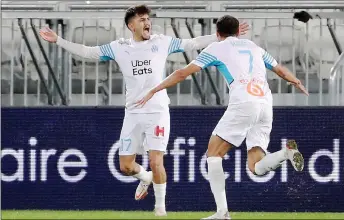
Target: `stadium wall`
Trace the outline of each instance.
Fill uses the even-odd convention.
[[[153,193],[151,188],[146,200],[138,202],[134,200],[134,193],[138,183],[135,179],[120,175],[117,151],[119,145],[113,144],[118,142],[124,114],[124,108],[50,108],[2,108],[2,138],[1,142],[2,154],[2,209],[29,209],[92,210],[104,209],[117,210],[153,210]],[[290,164],[285,164],[278,170],[263,177],[252,176],[246,166],[245,145],[233,150],[223,162],[226,175],[228,203],[231,210],[238,211],[314,211],[325,212],[344,211],[344,189],[344,152],[343,148],[344,136],[344,108],[320,108],[296,107],[292,108],[275,108],[273,127],[269,151],[279,150],[285,143],[287,138],[297,140],[306,162],[304,172],[300,173],[294,172]],[[205,152],[209,136],[225,109],[221,108],[191,108],[180,107],[171,109],[171,135],[165,162],[168,175],[167,196],[167,210],[190,211],[215,210],[215,206],[207,179]],[[148,157],[138,157],[144,167],[148,167]]]

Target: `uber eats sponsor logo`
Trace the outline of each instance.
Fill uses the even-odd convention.
[[[135,60],[130,62],[133,68],[133,73],[134,77],[136,75],[151,74],[152,72],[152,68],[150,67],[151,63],[151,60]]]

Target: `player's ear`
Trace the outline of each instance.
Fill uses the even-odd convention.
[[[134,30],[134,26],[132,22],[131,22],[129,23],[128,24],[128,28],[132,33]]]
[[[218,39],[219,42],[221,40],[220,36],[221,37],[219,33],[217,32],[216,31],[216,35]]]

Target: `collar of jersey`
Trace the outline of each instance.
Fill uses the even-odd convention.
[[[225,39],[225,40],[238,39],[238,37],[230,36]]]
[[[136,41],[132,38],[130,38],[130,43],[133,45],[142,45],[146,44],[151,40],[151,36],[150,35],[150,39],[142,41]]]

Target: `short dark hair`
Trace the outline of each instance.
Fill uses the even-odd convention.
[[[133,6],[129,8],[126,10],[125,19],[125,23],[128,28],[128,24],[131,18],[135,17],[137,15],[142,15],[147,14],[149,15],[151,11],[151,9],[145,5],[136,5],[138,6]]]
[[[234,36],[238,33],[239,27],[239,22],[236,18],[229,15],[225,15],[223,16],[217,20],[216,25],[217,31],[221,37],[225,37]]]

